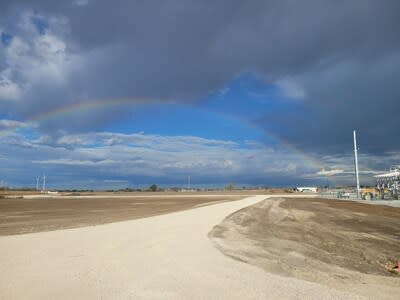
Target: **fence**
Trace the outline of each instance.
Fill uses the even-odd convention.
[[[358,199],[356,191],[350,191],[336,190],[334,191],[323,191],[319,193],[319,196],[323,198],[332,199],[349,199],[356,200]]]
[[[333,199],[339,199],[346,200],[344,199],[355,200],[363,200],[359,198],[358,198],[355,190],[327,190],[319,192],[319,196],[322,198]],[[398,200],[396,196],[392,192],[388,192],[384,194],[384,198],[383,199],[377,198],[371,199],[372,201],[393,200]]]

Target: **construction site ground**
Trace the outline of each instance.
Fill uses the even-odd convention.
[[[9,235],[82,227],[140,218],[163,214],[221,202],[242,199],[246,195],[238,193],[231,195],[217,194],[189,195],[181,194],[177,195],[160,193],[132,194],[104,194],[99,195],[87,194],[80,196],[62,196],[52,195],[48,197],[39,194],[32,198],[8,198],[0,199],[0,235]]]
[[[276,198],[265,200],[236,212],[227,217],[222,223],[214,227],[209,235],[217,248],[229,257],[262,268],[268,272],[318,283],[331,287],[376,299],[399,299],[400,291],[400,276],[391,270],[400,260],[400,208],[378,205],[372,205],[351,201],[321,199],[317,198]]]

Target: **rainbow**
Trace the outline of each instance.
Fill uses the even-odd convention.
[[[45,112],[40,113],[35,115],[27,120],[28,123],[44,121],[50,119],[60,116],[79,111],[89,110],[98,108],[103,107],[111,106],[132,105],[142,103],[156,103],[155,99],[137,98],[112,98],[106,99],[93,100],[82,102],[73,103],[69,105]]]
[[[21,125],[12,126],[0,131],[0,137],[5,135],[11,131],[14,131],[24,127],[33,126],[37,123],[49,120],[76,112],[94,109],[104,107],[112,106],[131,105],[141,103],[157,102],[152,99],[140,98],[111,98],[109,99],[104,99],[92,100],[81,102],[72,103],[68,105],[51,110],[46,111],[38,113],[24,120],[22,120]]]
[[[75,103],[69,105],[45,112],[42,112],[24,120],[24,124],[34,124],[66,115],[76,112],[95,109],[97,108],[113,106],[129,105],[148,103],[159,103],[162,101],[157,101],[153,99],[139,98],[123,98],[117,99],[101,99]],[[283,146],[288,150],[295,154],[313,168],[321,170],[324,169],[324,165],[312,156],[302,151],[293,144],[274,133],[256,126],[255,124],[245,119],[238,116],[213,110],[212,112],[244,124],[248,127],[261,132],[265,137],[270,139]],[[15,126],[1,131],[0,132],[0,137],[8,133],[6,132],[17,130],[23,126]],[[210,111],[193,104],[185,104],[193,106],[196,109],[207,111]],[[166,103],[171,105],[172,102]]]

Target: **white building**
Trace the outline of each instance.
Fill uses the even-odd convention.
[[[301,192],[312,192],[316,193],[318,191],[318,187],[296,187],[296,191]]]

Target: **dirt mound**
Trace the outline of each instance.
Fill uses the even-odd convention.
[[[370,205],[352,202],[321,199],[280,199],[266,200],[232,214],[210,232],[210,237],[218,248],[225,254],[242,261],[261,267],[270,272],[303,279],[353,291],[364,290],[361,294],[378,293],[381,299],[381,291],[370,291],[364,285],[374,286],[383,284],[388,292],[387,299],[391,299],[390,292],[400,293],[400,277],[388,271],[400,258],[400,208]]]

